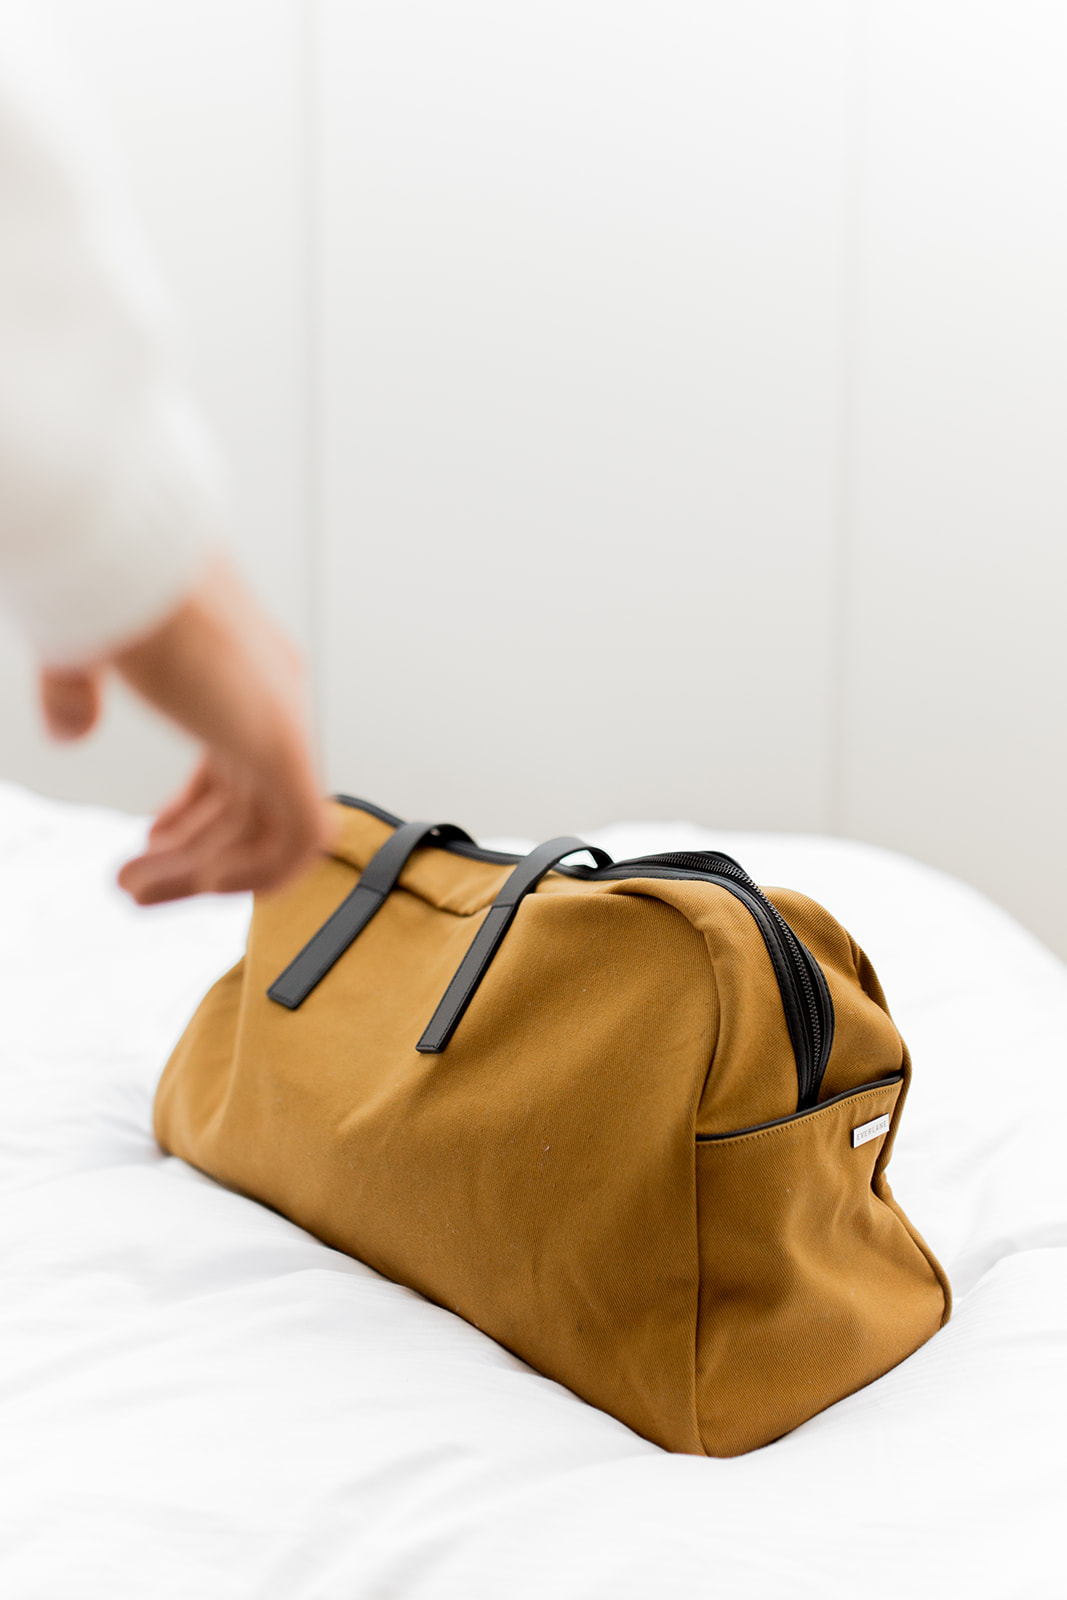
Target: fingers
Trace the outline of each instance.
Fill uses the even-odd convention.
[[[255,790],[241,770],[231,770],[225,758],[212,753],[204,758],[181,795],[165,809],[150,830],[145,851],[122,868],[117,881],[139,904],[152,904],[215,890],[221,864],[248,831]]]
[[[228,893],[276,888],[308,862],[308,853],[303,853],[294,860],[290,842],[261,833],[257,838],[254,832],[244,842],[214,831],[190,846],[172,850],[147,849],[141,856],[125,864],[118,875],[118,883],[140,905],[159,904],[203,893]]]
[[[170,827],[164,830],[153,828],[148,835],[147,847],[142,855],[125,864],[118,874],[118,883],[140,904],[147,905],[183,898],[200,893],[216,891],[219,866],[233,847],[244,826],[242,808],[234,804],[233,798],[213,791],[205,795]]]
[[[112,664],[134,691],[199,741],[204,755],[186,787],[158,814],[143,854],[123,867],[118,882],[142,905],[198,893],[274,888],[299,871],[326,842],[326,825],[304,707],[302,673],[296,652],[223,561],[213,564],[196,590],[151,633],[113,653]]]
[[[262,804],[262,787],[246,775],[209,761],[198,776],[195,801],[180,815],[170,808],[171,820],[166,829],[153,829],[144,854],[124,865],[118,883],[141,905],[155,904],[205,892],[224,893],[275,888],[306,866],[327,843],[327,809],[316,799],[314,807],[288,805],[283,795],[276,804]]]
[[[322,828],[305,829],[302,834],[297,832],[298,819],[291,818],[288,825],[261,824],[244,837],[232,841],[227,850],[225,860],[219,863],[216,881],[216,892],[227,893],[245,890],[262,891],[278,887],[302,869],[323,847],[324,832]]]
[[[175,829],[182,827],[186,818],[204,798],[212,793],[212,785],[209,762],[203,759],[197,766],[185,788],[159,812],[150,829],[149,838],[161,841]]]
[[[87,734],[98,722],[101,706],[101,673],[99,668],[68,668],[46,667],[41,669],[39,680],[41,705],[47,730],[54,739],[65,741],[75,740]]]
[[[188,860],[178,857],[165,858],[147,853],[124,864],[117,875],[117,883],[141,907],[180,900],[205,891],[198,886]]]

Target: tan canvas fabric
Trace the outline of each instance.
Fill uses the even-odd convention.
[[[950,1294],[943,1272],[894,1202],[883,1174],[908,1083],[908,1059],[869,962],[824,909],[794,892],[768,892],[823,968],[836,1009],[836,1035],[817,1108],[798,1116],[796,1066],[773,968],[753,915],[726,890],[707,883],[644,878],[598,883],[551,873],[524,902],[446,1051],[422,1056],[414,1047],[509,869],[430,847],[416,851],[380,912],[296,1011],[269,1001],[266,990],[343,899],[392,829],[367,812],[340,806],[337,851],[287,891],[257,900],[245,960],[210,990],[166,1067],[155,1106],[161,1145],[473,1323],[541,1371],[670,1450],[730,1456],[767,1443],[901,1361],[947,1320]],[[889,1112],[890,1134],[852,1149],[851,1129]]]

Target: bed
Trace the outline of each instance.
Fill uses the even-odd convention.
[[[9,1600],[335,1600],[590,1600],[900,1596],[1045,1597],[1061,1593],[1067,1409],[1067,969],[1002,912],[965,885],[883,850],[830,838],[713,832],[681,823],[622,824],[585,835],[620,856],[667,848],[725,848],[761,882],[799,887],[827,905],[869,951],[912,1052],[916,1072],[890,1175],[897,1195],[948,1269],[957,1297],[952,1323],[899,1368],[768,1448],[727,1462],[668,1455],[532,1371],[471,1327],[160,1152],[150,1132],[153,1091],[164,1060],[203,991],[241,952],[250,906],[242,897],[139,912],[111,886],[116,864],[135,849],[144,824],[118,813],[61,804],[0,784],[0,884],[3,1003],[0,1248],[1,1262],[0,1592]]]

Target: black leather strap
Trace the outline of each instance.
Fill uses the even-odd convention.
[[[573,837],[561,837],[549,841],[536,848],[518,864],[496,897],[416,1047],[419,1053],[439,1053],[445,1049],[495,955],[524,896],[535,888],[548,871],[566,857],[581,850],[591,854],[599,866],[612,866],[612,857],[598,847],[592,847]]]
[[[431,836],[444,840],[472,841],[466,832],[454,825],[413,822],[400,825],[367,865],[354,889],[268,989],[268,998],[290,1009],[295,1009],[301,1004],[372,919],[394,887],[411,854]]]

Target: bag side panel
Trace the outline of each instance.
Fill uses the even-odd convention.
[[[698,1403],[704,1448],[711,1455],[732,1456],[765,1445],[898,1364],[937,1331],[947,1314],[947,1298],[940,1275],[894,1206],[880,1175],[901,1108],[903,1083],[860,1092],[766,1130],[698,1143],[696,1153],[701,1277],[697,1364]],[[885,1114],[891,1115],[890,1136],[852,1147],[851,1130]]]

